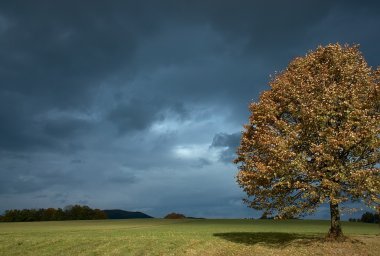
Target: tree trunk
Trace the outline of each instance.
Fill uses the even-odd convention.
[[[331,222],[330,231],[329,229],[328,238],[330,238],[336,240],[338,240],[344,237],[343,234],[341,227],[340,218],[339,208],[338,204],[334,204],[330,202],[330,206]]]

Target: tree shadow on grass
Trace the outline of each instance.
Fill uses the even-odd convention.
[[[259,244],[271,247],[285,247],[291,244],[294,245],[306,245],[315,242],[320,242],[324,240],[324,238],[320,236],[316,235],[301,234],[293,233],[269,232],[231,232],[227,233],[214,233],[213,235],[231,242],[239,243],[247,245],[252,245]]]

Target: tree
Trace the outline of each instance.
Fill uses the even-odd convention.
[[[179,213],[175,213],[173,212],[168,214],[163,218],[168,219],[184,219],[187,217],[184,215]]]
[[[369,212],[365,212],[361,217],[361,222],[370,223],[375,223],[375,215],[373,213]]]
[[[37,210],[36,209],[10,210],[5,211],[4,216],[0,216],[0,221],[8,222],[21,221],[42,221],[65,220],[77,220],[81,219],[85,220],[96,219],[106,219],[107,217],[105,213],[99,209],[92,209],[87,206],[74,205],[74,206],[71,205],[66,207],[64,212],[61,208],[56,209],[54,208],[49,208],[45,209],[41,208]]]
[[[248,195],[244,200],[249,207],[279,216],[301,216],[314,212],[320,204],[326,203],[330,204],[331,226],[327,237],[334,238],[343,237],[340,222],[339,204],[346,201],[362,200],[375,208],[380,206],[380,171],[377,165],[380,157],[380,86],[380,69],[374,70],[367,64],[357,46],[331,44],[324,47],[319,47],[305,56],[295,58],[283,72],[277,73],[270,82],[270,90],[263,92],[258,103],[251,103],[249,108],[251,112],[249,123],[245,125],[235,161],[238,166],[237,182]]]
[[[379,220],[379,215],[378,213],[366,212],[361,216],[360,222],[361,220],[361,222],[370,223],[380,223]]]

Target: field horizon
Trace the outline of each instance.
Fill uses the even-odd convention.
[[[0,255],[254,255],[258,254],[267,255],[377,255],[380,250],[380,228],[377,224],[342,222],[343,232],[349,238],[344,242],[329,242],[324,239],[329,227],[329,220],[262,220],[240,219],[193,219],[171,220],[154,218],[156,219],[96,220],[25,222],[0,223]]]

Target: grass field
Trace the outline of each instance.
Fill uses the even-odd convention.
[[[380,256],[380,225],[343,222],[343,232],[351,238],[344,242],[327,242],[323,239],[329,227],[329,221],[291,220],[285,221],[263,220],[174,220],[152,219],[142,219],[138,220],[67,221],[53,222],[5,223],[0,223],[0,255],[122,255],[375,255]]]

